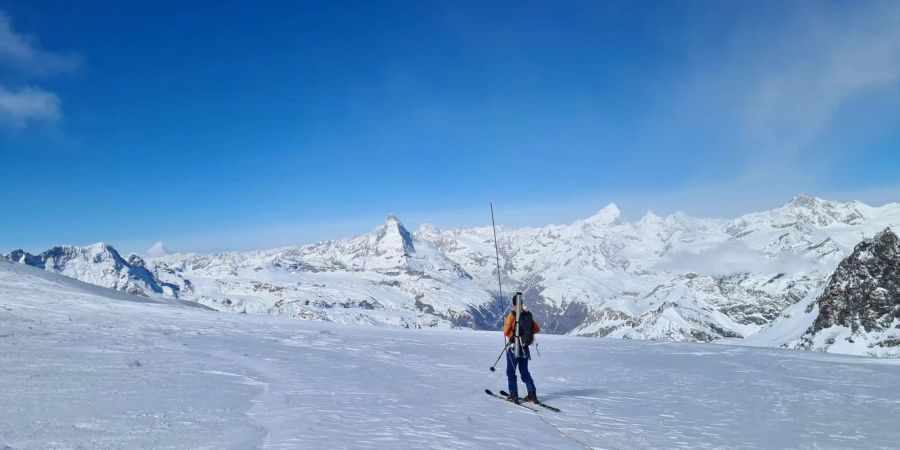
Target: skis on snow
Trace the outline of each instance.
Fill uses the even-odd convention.
[[[538,410],[524,403],[520,402],[514,402],[510,401],[505,397],[497,394],[488,389],[485,389],[485,393],[499,399],[511,404],[525,408],[534,412],[537,412]]]
[[[550,410],[556,412],[561,412],[561,410],[555,407],[546,404],[541,402],[524,402],[527,404],[533,404]],[[510,396],[509,395],[509,394],[504,391],[500,391],[501,398]]]
[[[508,394],[504,391],[500,391],[499,395],[495,393],[488,389],[485,389],[485,393],[494,397],[505,401],[512,404],[523,407],[532,411],[537,411],[539,410],[531,405],[539,406],[552,411],[557,412],[561,412],[561,410],[555,407],[539,402],[526,402],[520,401],[515,403],[511,401],[507,400]]]

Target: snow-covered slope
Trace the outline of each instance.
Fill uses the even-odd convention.
[[[554,448],[895,448],[900,436],[895,420],[900,414],[900,362],[785,350],[541,336],[541,355],[530,362],[540,396],[563,413],[534,412],[488,397],[482,389],[504,389],[505,376],[486,370],[503,343],[497,332],[391,329],[222,313],[115,292],[22,265],[0,261],[0,432],[0,449],[117,448],[193,449],[198,448]]]
[[[637,221],[626,220],[614,204],[592,216],[567,225],[498,230],[505,292],[519,289],[548,332],[589,336],[707,342],[723,338],[748,338],[767,328],[800,300],[822,288],[828,276],[859,241],[888,226],[900,227],[900,205],[894,203],[875,208],[858,202],[833,202],[801,195],[780,208],[727,220],[694,218],[680,213],[662,217],[649,213]],[[384,224],[366,235],[303,246],[240,253],[167,255],[143,260],[133,255],[129,271],[139,267],[152,275],[148,287],[133,291],[147,295],[180,296],[216,309],[346,323],[383,324],[405,327],[465,327],[496,330],[506,306],[497,294],[492,228],[483,227],[442,230],[425,224],[412,234],[392,215]],[[35,257],[20,252],[9,255],[14,259],[105,286],[122,288],[122,278],[137,286],[136,278],[79,255],[51,264],[34,264]],[[152,288],[153,280],[163,291]]]

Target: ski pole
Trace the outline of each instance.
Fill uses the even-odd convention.
[[[488,369],[492,372],[496,371],[495,370],[495,367],[507,349],[510,344],[510,340],[509,342],[508,340],[504,347],[494,364]]]

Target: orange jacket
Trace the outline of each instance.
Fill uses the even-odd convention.
[[[511,311],[509,315],[508,315],[504,324],[503,331],[505,336],[510,339],[514,338],[515,313]],[[540,332],[540,328],[538,324],[535,320],[532,320],[533,326],[533,333],[537,334]]]

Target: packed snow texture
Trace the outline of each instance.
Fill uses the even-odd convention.
[[[768,328],[798,302],[823,287],[829,275],[858,242],[891,225],[900,227],[900,203],[874,207],[858,202],[834,202],[801,195],[779,208],[728,220],[695,218],[679,213],[664,217],[649,213],[638,221],[627,221],[613,204],[591,217],[566,225],[552,225],[540,228],[498,229],[503,281],[507,294],[515,289],[524,292],[526,304],[544,320],[546,332],[585,336],[703,342],[749,338]],[[188,299],[218,310],[352,324],[390,325],[407,328],[452,328],[497,329],[507,301],[498,298],[493,229],[486,227],[441,230],[425,224],[412,234],[392,214],[384,224],[365,235],[308,245],[261,251],[208,254],[170,254],[144,260],[137,255],[122,257],[110,246],[59,247],[37,256],[14,251],[8,258],[99,285],[153,297]]]
[[[100,288],[20,264],[0,261],[0,432],[0,448],[23,449],[90,448],[557,448],[895,448],[900,440],[900,362],[788,350],[539,335],[541,355],[530,362],[541,399],[562,409],[562,413],[533,412],[484,395],[483,388],[504,389],[506,376],[486,370],[503,345],[497,332],[350,326],[332,323],[288,320],[258,315],[223,314],[184,302],[164,302]]]

